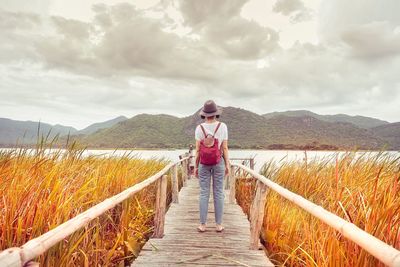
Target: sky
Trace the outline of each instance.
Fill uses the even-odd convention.
[[[323,114],[341,113],[374,117],[392,122],[400,121],[400,12],[400,1],[396,0],[163,0],[29,0],[0,0],[0,117],[68,125],[81,129],[92,123],[106,120],[122,115],[129,117],[142,113],[158,114],[163,113],[181,117],[193,114],[207,99],[214,99],[218,105],[239,107],[261,114],[276,111],[304,109]]]

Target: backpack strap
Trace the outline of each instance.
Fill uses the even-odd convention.
[[[204,135],[205,139],[207,136],[206,132],[202,124],[200,124],[200,126]],[[213,137],[214,137],[218,130],[221,124],[221,122],[219,122],[214,132]]]
[[[213,136],[215,136],[215,135],[217,132],[221,124],[221,122],[219,122],[214,132]]]
[[[207,136],[206,132],[202,124],[200,124],[200,126],[204,135],[205,139]]]

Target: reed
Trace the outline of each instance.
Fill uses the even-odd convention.
[[[21,148],[0,152],[0,250],[21,245],[55,227],[109,197],[116,194],[154,174],[166,166],[167,161],[154,159],[148,160],[139,159],[133,155],[127,154],[121,157],[83,156],[84,150],[78,149],[73,144],[67,151],[57,150],[47,151],[44,146],[39,145],[35,151]],[[150,186],[132,198],[129,204],[123,210],[122,203],[90,223],[83,229],[70,236],[51,249],[37,260],[43,266],[119,266],[134,258],[147,238],[151,235],[153,226],[155,187]]]
[[[337,154],[330,157],[312,160],[308,162],[291,162],[280,165],[270,162],[265,165],[261,173],[279,184],[353,223],[362,229],[400,250],[400,158],[388,153],[365,153],[360,156],[352,152],[341,155]],[[270,257],[276,264],[290,266],[384,266],[380,262],[352,242],[343,237],[337,232],[275,193],[270,191],[267,196],[262,234],[262,239]],[[239,203],[247,213],[254,193],[255,181],[239,179],[236,192]]]

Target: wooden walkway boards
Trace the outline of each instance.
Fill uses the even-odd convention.
[[[179,197],[179,204],[172,203],[166,215],[164,233],[164,237],[160,239],[152,238],[147,242],[140,253],[138,258],[134,261],[132,266],[248,266],[274,266],[269,260],[263,250],[249,250],[250,230],[249,223],[246,216],[238,205],[228,203],[228,194],[225,193],[224,215],[223,222],[225,229],[222,233],[215,232],[213,200],[210,196],[208,219],[208,228],[206,232],[202,233],[198,233],[196,229],[199,223],[198,204],[199,188],[197,178],[187,180],[187,185],[180,190]]]

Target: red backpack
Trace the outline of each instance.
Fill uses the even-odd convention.
[[[221,152],[219,148],[219,140],[215,138],[215,135],[219,128],[221,124],[221,122],[219,122],[215,130],[213,135],[207,134],[209,135],[207,135],[203,125],[199,124],[202,130],[205,137],[204,139],[200,141],[200,148],[199,152],[200,156],[200,163],[206,165],[214,165],[219,163],[221,159]]]

